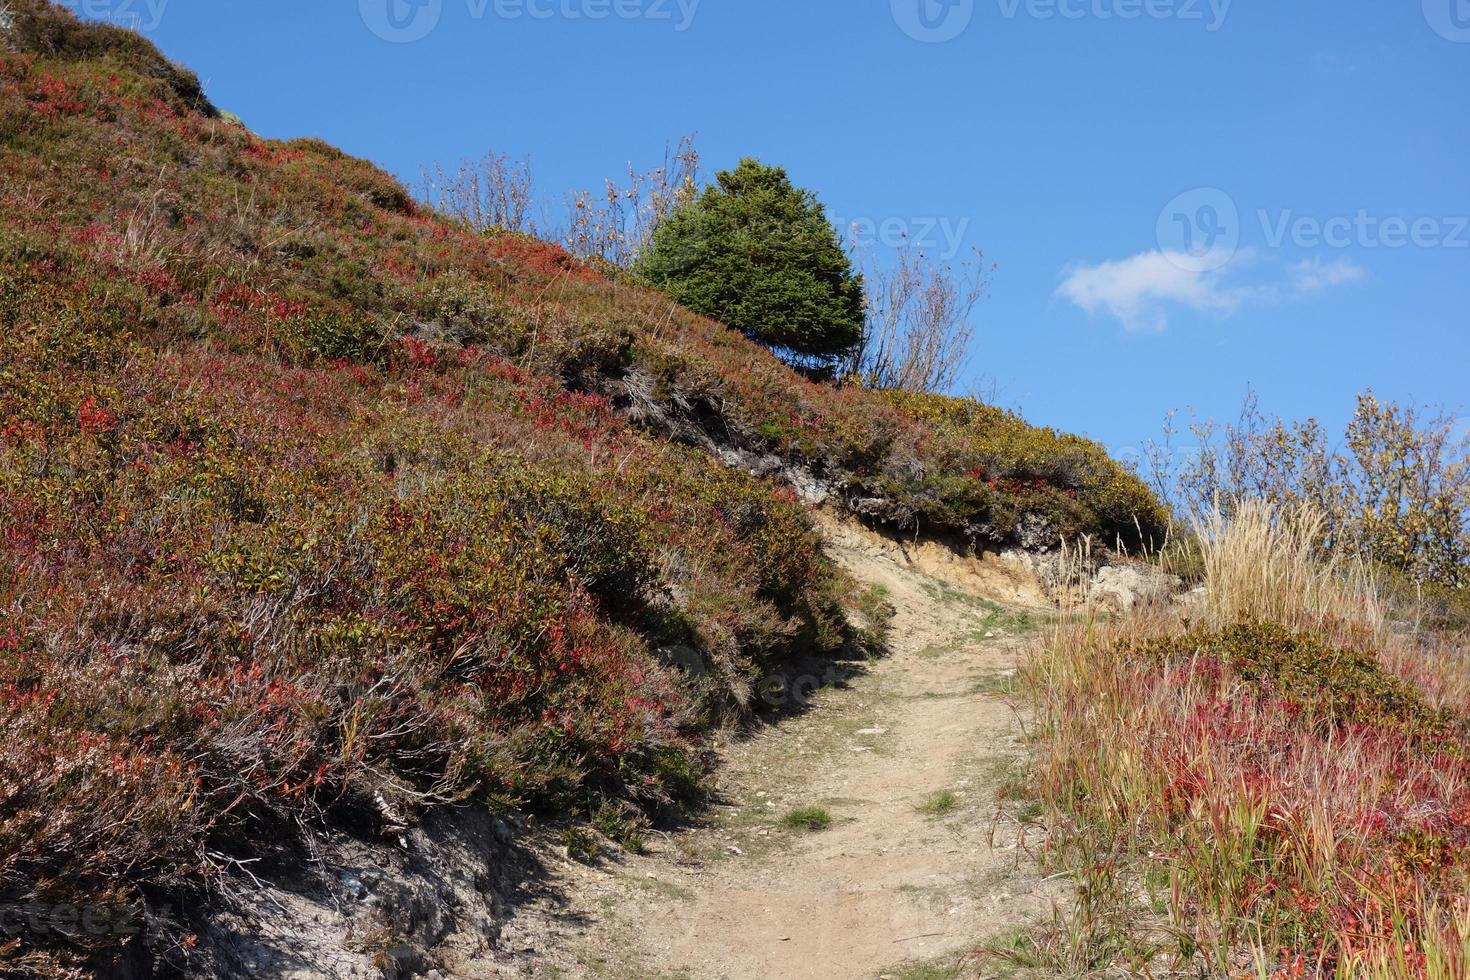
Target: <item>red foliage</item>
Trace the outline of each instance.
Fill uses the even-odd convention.
[[[518,273],[542,279],[556,279],[568,276],[585,282],[594,283],[603,281],[603,277],[587,266],[576,261],[559,245],[523,235],[502,235],[489,239],[485,249],[492,258],[510,263]]]
[[[115,429],[118,423],[117,417],[109,410],[99,405],[98,400],[95,396],[90,396],[78,407],[78,420],[82,431],[91,434],[105,434]]]

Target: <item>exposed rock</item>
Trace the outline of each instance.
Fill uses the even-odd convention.
[[[802,502],[811,505],[820,505],[835,496],[835,488],[806,467],[789,462],[774,454],[758,453],[728,445],[712,445],[711,450],[716,457],[727,466],[745,471],[759,478],[775,478],[790,485],[797,493]]]
[[[883,515],[889,508],[889,502],[881,498],[856,498],[848,502],[848,509],[862,516],[877,517]]]
[[[1064,572],[1061,556],[1058,552],[1037,552],[1015,547],[998,552],[997,557],[999,561],[1016,569],[1018,573],[1029,577],[1035,581],[1048,600],[1053,600],[1070,584]]]
[[[1121,611],[1130,611],[1142,605],[1167,602],[1183,588],[1182,579],[1151,566],[1131,563],[1107,565],[1098,570],[1092,580],[1090,589],[1092,597]]]
[[[392,961],[392,967],[384,972],[389,972],[395,967],[399,976],[412,976],[421,970],[423,962],[423,957],[420,951],[407,944],[400,944],[387,951],[387,958]]]
[[[384,840],[335,834],[318,842],[317,862],[301,861],[290,873],[263,874],[221,890],[229,898],[208,911],[196,949],[190,954],[189,975],[203,977],[269,976],[304,980],[325,977],[401,978],[425,976],[485,976],[523,960],[524,937],[502,935],[509,907],[535,899],[539,858],[515,840],[513,813],[499,819],[478,806],[438,809],[403,834],[410,845],[406,850]]]
[[[1189,590],[1182,595],[1178,596],[1176,600],[1180,606],[1191,618],[1203,611],[1208,601],[1209,593],[1208,586],[1200,585]]]
[[[1052,523],[1044,516],[1034,513],[1026,513],[1021,519],[1015,531],[1014,538],[1019,547],[1027,551],[1040,552],[1051,550],[1059,545],[1060,539]]]
[[[783,471],[784,477],[793,487],[802,501],[809,505],[819,505],[831,498],[833,494],[828,484],[818,478],[809,471],[799,468],[788,468]]]
[[[774,454],[762,454],[728,445],[713,445],[711,451],[723,463],[731,468],[744,470],[757,477],[766,478],[774,476],[782,472],[785,468],[782,459]]]
[[[815,506],[837,501],[850,513],[871,523],[884,525],[893,533],[916,534],[923,529],[915,504],[873,495],[875,488],[843,470],[840,463],[772,453],[751,433],[742,433],[726,415],[718,393],[681,391],[665,387],[646,371],[633,368],[604,391],[632,422],[672,440],[703,449],[726,466],[790,485],[804,504]],[[1025,513],[1014,527],[974,521],[937,530],[955,538],[961,551],[989,551],[1010,546],[1041,555],[1060,549],[1060,533],[1051,519],[1037,512]],[[889,477],[918,484],[924,477],[923,466],[915,459],[906,464],[891,464],[885,471]]]
[[[826,536],[850,549],[862,548],[875,557],[885,559],[901,567],[913,569],[965,592],[987,596],[1012,604],[1037,608],[1051,604],[1052,591],[1038,570],[1056,567],[1056,556],[1037,556],[1027,552],[1017,551],[1003,554],[981,549],[965,549],[962,544],[923,537],[901,538],[879,533],[838,513],[834,506],[819,512],[818,517]]]

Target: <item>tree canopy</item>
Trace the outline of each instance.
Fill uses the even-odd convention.
[[[651,247],[639,258],[638,271],[682,305],[719,320],[774,349],[808,363],[831,364],[861,342],[864,318],[864,287],[815,193],[794,186],[785,170],[748,157],[734,170],[717,173],[716,181],[689,205],[675,212],[654,231]]]

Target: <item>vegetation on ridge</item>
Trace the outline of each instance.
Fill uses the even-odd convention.
[[[1169,442],[1175,434],[1171,416],[1164,445],[1154,445],[1150,458],[1151,476],[1160,493],[1197,520],[1219,506],[1228,513],[1242,503],[1256,498],[1285,513],[1307,504],[1321,516],[1320,540],[1325,551],[1349,551],[1398,579],[1438,592],[1444,604],[1470,610],[1470,429],[1443,411],[1384,401],[1368,390],[1361,392],[1340,444],[1334,445],[1325,427],[1315,419],[1292,423],[1265,417],[1254,394],[1248,395],[1237,423],[1222,426],[1197,420],[1189,427],[1200,447],[1174,466]]]

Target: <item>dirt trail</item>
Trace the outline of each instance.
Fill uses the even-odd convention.
[[[594,869],[569,861],[555,871],[572,907],[558,910],[561,934],[539,975],[708,980],[903,977],[915,963],[962,953],[1036,921],[1060,894],[1041,880],[1021,846],[1025,803],[996,801],[1014,793],[1023,753],[1018,720],[1007,703],[1022,637],[1042,613],[982,600],[918,571],[896,546],[850,525],[829,525],[830,552],[861,582],[882,585],[896,609],[892,652],[847,684],[818,691],[811,711],[726,746],[718,784],[723,802],[706,826],[653,840],[646,854]],[[973,564],[964,575],[940,574],[974,588],[1015,596],[1002,573]],[[792,808],[823,806],[833,819],[825,831],[791,830],[780,821]]]

